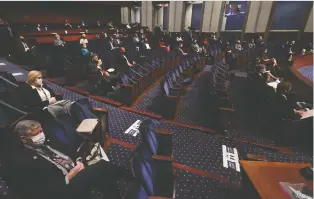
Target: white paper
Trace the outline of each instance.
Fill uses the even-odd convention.
[[[303,119],[310,117],[313,117],[313,109],[306,111],[305,115],[304,115],[300,118]]]
[[[116,70],[114,68],[110,68],[106,71],[109,72],[114,72]]]
[[[0,66],[7,65],[4,63],[0,63]]]
[[[276,81],[274,82],[267,83],[267,85],[273,87],[275,89],[276,89],[279,82]]]
[[[124,133],[130,135],[131,135],[135,137],[139,134],[139,127],[142,121],[140,120],[138,120],[132,124]]]

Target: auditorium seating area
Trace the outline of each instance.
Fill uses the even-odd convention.
[[[11,154],[15,154],[21,143],[27,148],[28,144],[22,140],[17,128],[20,121],[33,120],[40,123],[42,131],[45,135],[45,146],[59,142],[66,146],[69,152],[75,152],[85,165],[85,169],[101,159],[132,174],[133,179],[109,180],[117,190],[123,199],[200,199],[221,198],[225,199],[244,198],[264,198],[244,163],[248,162],[253,165],[277,163],[291,163],[291,165],[309,165],[312,169],[313,155],[313,115],[297,115],[298,111],[312,110],[313,100],[309,94],[313,94],[312,85],[304,85],[305,79],[311,71],[300,71],[305,67],[313,65],[313,55],[311,50],[307,50],[305,54],[300,54],[299,49],[307,48],[308,38],[299,39],[296,48],[291,42],[285,43],[274,38],[265,39],[253,37],[239,40],[239,33],[221,35],[216,39],[216,33],[199,33],[192,30],[186,31],[182,41],[176,40],[176,34],[164,31],[158,32],[158,25],[153,32],[140,24],[114,24],[112,28],[103,27],[75,28],[81,24],[81,19],[73,19],[72,29],[64,29],[63,18],[58,18],[55,23],[49,24],[50,29],[45,31],[26,31],[20,28],[15,37],[24,36],[26,41],[21,40],[25,48],[24,41],[32,50],[32,59],[28,62],[21,58],[17,50],[8,50],[6,57],[0,57],[0,199],[34,199],[18,180],[20,177],[11,168],[15,168]],[[293,117],[284,117],[278,111],[278,94],[289,98],[293,102],[306,102],[294,111]],[[22,96],[21,89],[26,84],[38,95],[42,103],[46,100],[48,104],[38,109],[38,104],[26,104],[29,96]],[[90,74],[88,69],[95,53],[102,62],[96,73]],[[87,199],[95,199],[108,198],[104,192],[94,186]],[[42,81],[40,89],[30,83],[30,71],[37,71]],[[99,83],[103,78],[117,76],[117,83],[113,84],[110,79],[110,91]],[[282,82],[289,82],[290,87],[282,94],[280,88]],[[55,47],[56,34],[60,35],[63,45]],[[54,112],[54,105],[63,108],[64,113]],[[124,59],[129,66],[121,71]],[[295,71],[306,73],[301,79]],[[87,49],[88,55],[82,55],[83,48]],[[86,46],[79,39],[88,39]],[[135,33],[139,35],[140,43],[136,41]],[[71,179],[66,175],[67,186]],[[261,71],[261,66],[265,66],[265,71]],[[49,98],[44,90],[49,90]],[[293,48],[294,52],[286,53]],[[19,27],[17,23],[12,29]],[[151,47],[144,50],[147,45]],[[55,101],[50,103],[52,97]],[[293,180],[288,177],[286,181]]]

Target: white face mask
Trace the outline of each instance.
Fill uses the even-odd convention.
[[[37,87],[38,86],[42,86],[43,84],[43,79],[41,78],[37,78],[35,83]]]
[[[30,137],[30,138],[32,141],[34,146],[42,146],[44,144],[45,140],[45,134],[42,132],[41,132],[35,136]]]

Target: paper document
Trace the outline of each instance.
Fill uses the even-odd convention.
[[[307,110],[305,114],[306,115],[304,115],[300,118],[303,119],[310,117],[313,117],[313,109],[309,110]]]

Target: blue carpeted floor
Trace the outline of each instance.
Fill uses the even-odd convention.
[[[275,161],[300,162],[312,162],[313,158],[299,152],[298,156],[283,154],[249,144],[218,136],[211,135],[203,132],[180,126],[166,123],[161,121],[157,127],[171,130],[174,134],[173,138],[174,152],[174,158],[175,162],[197,169],[210,172],[229,179],[233,184],[242,185],[242,173],[231,169],[224,168],[222,164],[222,144],[231,147],[238,147],[242,149],[247,153],[263,154]],[[216,182],[212,179],[192,174],[185,171],[179,170],[179,184],[177,184],[177,194],[178,198],[196,199],[207,198],[225,198],[226,192],[225,184],[221,184]],[[141,115],[129,112],[112,106],[96,100],[91,99],[92,104],[96,107],[104,107],[108,109],[109,115],[109,136],[136,146],[140,143],[140,136],[134,137],[123,133],[127,128],[137,120],[143,120],[148,118]],[[116,144],[111,144],[108,152],[108,156],[114,164],[121,165],[129,168],[129,162],[132,152],[131,150]],[[0,63],[5,63],[5,65],[0,65],[0,70],[4,70],[13,73],[24,73],[16,77],[16,79],[25,81],[27,72],[22,68],[3,59],[0,59]],[[50,82],[46,81],[48,85],[56,92],[60,92],[64,93],[64,99],[71,100],[82,98],[83,96],[66,89]],[[140,110],[147,105],[158,92],[159,84],[156,84],[141,100],[134,108]],[[192,101],[188,101],[189,97],[186,102],[182,103],[179,114],[178,121],[186,123],[193,120],[194,115],[187,119],[183,116],[185,112],[191,105]],[[195,99],[194,93],[197,92],[198,84],[206,80],[206,72],[192,85],[188,95],[191,99]]]

